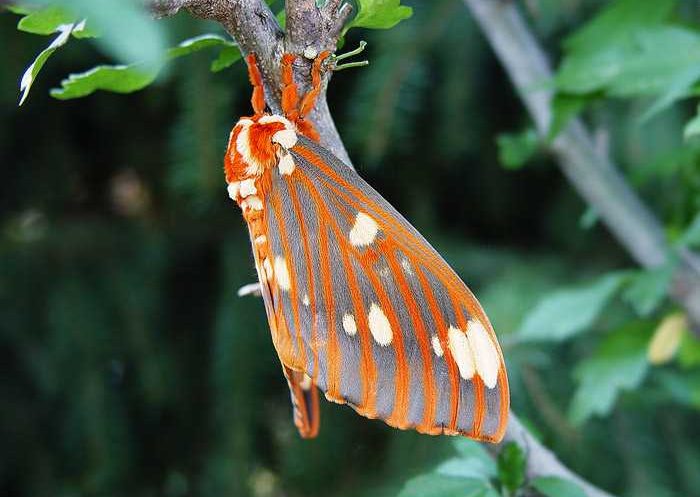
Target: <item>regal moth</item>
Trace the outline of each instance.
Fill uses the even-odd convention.
[[[254,258],[272,338],[290,389],[295,423],[302,438],[313,438],[319,431],[319,390],[332,402],[348,404],[364,417],[381,419],[391,426],[431,434],[464,435],[481,441],[500,442],[505,432],[509,408],[508,380],[503,355],[489,319],[469,289],[419,232],[356,172],[318,143],[319,135],[307,117],[322,87],[321,72],[330,53],[324,51],[315,59],[311,70],[312,88],[300,99],[291,68],[296,56],[285,53],[281,65],[282,115],[267,113],[262,79],[253,53],[246,57],[252,89],[253,116],[240,118],[231,131],[223,166],[230,197],[239,205],[249,230]]]

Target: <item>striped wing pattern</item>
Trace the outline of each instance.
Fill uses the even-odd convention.
[[[264,201],[266,234],[270,249],[269,261],[256,261],[274,342],[292,391],[296,423],[303,436],[314,436],[318,428],[318,408],[305,382],[318,386],[330,401],[348,404],[365,417],[382,419],[391,426],[433,434],[461,434],[481,440],[499,441],[504,433],[509,405],[508,383],[502,353],[487,317],[464,283],[428,243],[396,210],[361,178],[326,149],[302,136],[290,152],[296,166],[291,174],[281,174],[277,168],[270,169],[271,188]]]

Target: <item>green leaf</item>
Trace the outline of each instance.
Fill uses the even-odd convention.
[[[532,158],[539,148],[539,139],[535,129],[529,128],[519,133],[503,133],[498,135],[497,142],[500,164],[507,169],[516,170],[521,168]]]
[[[678,363],[685,369],[689,369],[694,368],[700,365],[700,341],[691,332],[686,332],[683,336],[678,353]]]
[[[635,32],[641,28],[657,25],[667,19],[675,7],[675,0],[657,0],[650,2],[640,2],[636,0],[617,0],[607,4],[598,14],[575,33],[567,38],[563,45],[568,52],[585,52],[596,51],[627,39]]]
[[[505,445],[499,454],[498,459],[498,477],[504,488],[507,489],[510,495],[515,495],[516,491],[522,486],[525,480],[526,456],[520,447],[516,444],[512,442]]]
[[[546,497],[586,497],[586,493],[577,485],[571,481],[556,477],[535,477],[530,483],[539,493]]]
[[[348,25],[345,31],[353,27],[358,27],[372,29],[387,29],[393,27],[401,21],[411,17],[412,13],[412,8],[407,6],[400,5],[400,0],[357,0],[358,7],[359,11],[357,15]]]
[[[588,285],[557,291],[544,297],[525,318],[517,333],[521,339],[531,341],[563,341],[590,328],[607,303],[612,299],[626,278],[624,273],[611,273]]]
[[[497,472],[496,465],[494,461],[480,444],[472,440],[462,438],[455,440],[454,445],[457,451],[458,456],[448,460],[437,467],[436,473],[446,476],[480,479],[488,480],[496,476]]]
[[[492,470],[496,470],[492,460],[492,464],[486,464],[479,459],[473,458],[461,458],[455,457],[445,461],[438,466],[435,471],[438,474],[445,476],[464,478],[488,480],[491,477],[495,476],[495,472],[491,474]]]
[[[573,424],[579,425],[594,415],[608,415],[621,391],[633,389],[640,385],[648,370],[649,366],[646,356],[647,345],[653,328],[648,322],[629,324],[609,335],[594,354],[577,365],[574,374],[579,384],[570,406],[569,416]]]
[[[61,82],[62,87],[51,90],[50,94],[57,99],[65,100],[83,97],[91,94],[98,90],[112,91],[118,93],[129,93],[142,89],[152,83],[158,74],[158,70],[148,69],[142,65],[137,64],[128,66],[109,66],[105,65],[99,66],[82,73],[72,74]]]
[[[594,227],[598,222],[600,218],[599,214],[595,208],[589,206],[581,216],[579,220],[579,226],[581,229],[588,230]]]
[[[642,270],[631,276],[629,285],[623,293],[623,299],[632,305],[639,316],[646,317],[656,310],[666,297],[668,289],[671,283],[675,270],[676,264],[669,263],[657,268],[646,270]]]
[[[684,138],[687,140],[696,136],[700,135],[700,104],[697,109],[696,115],[690,120],[686,123],[684,129]]]
[[[87,18],[94,27],[100,34],[97,43],[104,51],[118,60],[128,63],[135,61],[144,61],[150,64],[157,65],[163,61],[167,42],[163,25],[152,21],[139,0],[100,1],[94,0],[60,0],[59,4],[72,12],[76,12],[78,18]]]
[[[700,66],[691,66],[684,70],[679,71],[674,77],[671,83],[654,103],[644,112],[640,118],[642,122],[646,121],[667,108],[676,101],[688,95],[693,84],[697,81],[700,76]]]
[[[700,62],[700,35],[693,30],[672,26],[660,26],[641,30],[619,43],[604,46],[600,50],[589,52],[574,52],[565,57],[554,80],[559,90],[566,93],[581,94],[602,91],[611,96],[626,97],[643,95],[663,95],[651,110],[657,111],[689,93],[693,82],[697,80]]]
[[[693,220],[680,237],[677,243],[679,245],[691,248],[700,247],[700,213],[697,213]]]
[[[215,34],[204,34],[183,41],[175,47],[171,48],[167,51],[167,56],[169,59],[173,59],[194,53],[207,48],[214,47],[234,48],[238,53],[240,58],[240,52],[235,44],[230,40]]]
[[[283,9],[277,13],[276,18],[281,28],[284,29],[286,28],[286,10]]]
[[[60,26],[67,24],[71,24],[76,21],[76,16],[68,12],[63,8],[54,5],[32,11],[20,20],[17,26],[18,30],[34,34],[45,35],[49,35],[58,31]]]
[[[547,135],[547,140],[552,142],[569,123],[573,119],[583,110],[588,102],[589,98],[585,96],[561,93],[557,93],[553,99],[552,116],[552,120]]]
[[[26,6],[20,5],[7,5],[3,7],[10,12],[16,14],[21,15],[25,15],[29,14],[34,10],[31,8]]]
[[[66,79],[62,81],[62,88],[51,90],[51,95],[62,100],[84,97],[100,90],[122,93],[129,93],[140,90],[152,83],[158,75],[163,66],[151,67],[143,62],[138,64],[112,66],[108,65],[99,66],[83,73],[72,74]],[[167,60],[173,60],[210,47],[221,47],[225,50],[232,49],[240,56],[240,52],[232,41],[215,34],[204,34],[184,41],[167,51]]]
[[[238,47],[226,47],[222,49],[219,53],[218,57],[212,62],[211,67],[211,71],[218,72],[223,70],[231,66],[236,62],[241,59],[241,53]]]
[[[33,84],[36,78],[46,62],[52,54],[69,40],[71,32],[76,27],[72,24],[58,26],[59,34],[50,44],[47,48],[41,51],[32,63],[25,71],[20,82],[20,91],[21,95],[19,105],[21,106],[26,100]]]
[[[682,374],[672,371],[660,371],[655,377],[669,396],[675,401],[692,408],[696,409],[700,409],[700,371],[687,371]]]
[[[483,480],[475,479],[449,477],[436,474],[428,474],[419,476],[408,481],[399,494],[399,497],[498,497],[500,496],[489,483]]]

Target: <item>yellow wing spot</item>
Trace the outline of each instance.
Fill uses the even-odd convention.
[[[368,246],[373,243],[379,230],[379,228],[375,220],[367,214],[360,212],[356,216],[355,222],[349,234],[349,238],[352,245],[357,247],[364,246]]]
[[[343,328],[346,334],[350,336],[355,336],[357,332],[357,328],[354,316],[349,313],[345,313],[342,319]]]
[[[368,322],[371,334],[377,343],[382,346],[387,346],[392,343],[393,336],[393,332],[388,319],[378,304],[372,302],[368,315]]]
[[[274,262],[274,272],[276,279],[277,284],[279,288],[285,291],[289,291],[291,288],[291,282],[285,258],[280,256],[276,256]]]
[[[460,329],[450,326],[448,330],[449,347],[452,355],[459,369],[460,375],[463,379],[471,379],[475,372],[475,365],[469,341],[466,334]]]

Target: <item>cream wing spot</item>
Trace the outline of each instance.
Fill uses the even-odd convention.
[[[273,143],[277,143],[286,149],[290,149],[296,145],[298,139],[296,134],[293,129],[284,129],[273,134],[272,139]]]
[[[262,263],[263,269],[262,273],[264,273],[265,280],[271,280],[273,276],[273,269],[271,264],[268,258],[265,258]]]
[[[263,210],[263,204],[261,199],[255,195],[251,195],[243,200],[240,205],[243,210],[254,210],[259,211]]]
[[[431,345],[432,343],[433,350],[436,356],[441,357],[443,356],[444,352],[441,345],[439,337],[435,334],[433,334],[431,340]]]
[[[269,115],[264,115],[257,121],[261,124],[267,124],[276,122],[283,124],[286,128],[295,129],[293,125],[288,119],[283,116],[275,114],[267,114]]]
[[[408,259],[404,257],[401,261],[401,265],[406,275],[413,276],[413,273],[414,274],[410,263]]]
[[[285,258],[280,256],[276,256],[274,260],[274,272],[276,279],[277,284],[279,288],[285,291],[289,291],[291,288],[291,282]]]
[[[251,125],[254,124],[252,120],[247,118],[242,118],[238,121],[237,125],[246,127]]]
[[[497,383],[500,366],[500,360],[499,355],[492,342],[487,331],[479,321],[470,320],[468,324],[467,336],[472,352],[477,372],[489,389],[493,389]]]
[[[239,191],[240,196],[244,198],[257,194],[257,190],[253,179],[246,179],[240,182]]]
[[[304,294],[304,296],[302,300],[303,305],[308,307],[310,304],[310,302],[308,294]]]
[[[249,127],[245,126],[239,133],[237,137],[236,144],[236,149],[238,153],[242,156],[245,162],[249,164],[252,160],[250,147],[249,134]]]
[[[280,174],[285,175],[291,175],[295,169],[295,164],[291,154],[285,153],[280,159],[278,165],[279,170]]]
[[[459,369],[460,375],[463,379],[471,379],[475,372],[475,366],[469,341],[466,334],[460,329],[450,326],[448,332],[449,347],[452,355]]]
[[[356,247],[367,246],[373,243],[379,230],[378,225],[374,219],[368,215],[362,212],[358,212],[356,216],[355,222],[349,234],[349,238],[352,245]]]
[[[378,304],[372,302],[368,315],[368,322],[371,334],[377,343],[382,346],[387,346],[392,343],[393,336],[393,332],[388,319]]]
[[[345,313],[342,319],[343,328],[346,334],[350,336],[355,336],[357,332],[357,328],[354,316],[349,313]]]
[[[305,391],[311,390],[310,389],[312,385],[312,379],[309,375],[305,373],[301,382],[300,383],[300,387]]]
[[[227,189],[229,196],[232,200],[236,201],[239,194],[240,186],[240,182],[235,181],[228,184]]]

